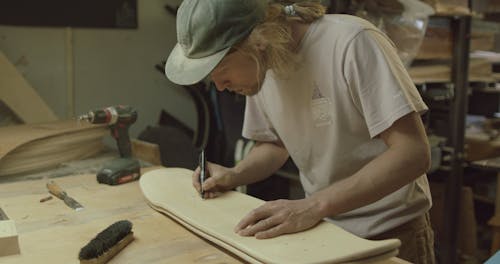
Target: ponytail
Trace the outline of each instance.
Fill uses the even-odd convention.
[[[304,22],[309,23],[314,21],[323,16],[326,12],[326,8],[318,2],[312,2],[296,1],[296,3],[291,4],[284,7],[285,15],[289,16],[290,12],[287,13],[286,10],[293,10],[291,13],[296,16],[303,20]]]
[[[296,21],[309,24],[322,17],[326,13],[326,8],[317,1],[312,0],[306,1],[302,0],[285,1],[274,1],[270,2],[265,19],[261,24],[256,25],[252,32],[246,40],[235,47],[238,50],[254,59],[257,65],[259,76],[256,77],[260,80],[267,69],[272,69],[279,78],[287,78],[296,68],[300,59],[297,55],[295,51],[291,49],[290,44],[292,41],[290,21]]]

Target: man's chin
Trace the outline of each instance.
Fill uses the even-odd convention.
[[[257,94],[258,92],[258,90],[249,90],[245,91],[235,92],[238,94],[246,96],[252,96]]]
[[[252,96],[258,94],[259,90],[254,90],[249,93],[245,95],[249,96]]]
[[[251,96],[255,95],[260,91],[260,87],[256,88],[253,88],[242,90],[239,94],[247,96]]]

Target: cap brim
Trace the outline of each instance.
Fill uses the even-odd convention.
[[[194,59],[185,56],[178,42],[168,57],[165,67],[165,75],[174,83],[182,85],[189,85],[197,83],[207,76],[217,65],[223,58],[230,49],[230,47],[220,51],[212,55],[206,57]]]

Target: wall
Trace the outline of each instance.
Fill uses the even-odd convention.
[[[139,120],[131,127],[131,136],[136,137],[146,126],[157,124],[160,111],[164,109],[194,129],[196,119],[194,105],[184,89],[169,82],[165,76],[155,69],[154,65],[166,59],[176,42],[175,27],[175,18],[163,8],[167,4],[174,6],[181,2],[174,0],[138,0],[139,24],[138,29],[128,30],[80,28],[59,28],[0,26],[0,49],[53,110],[59,118],[66,119],[99,107],[118,104],[127,104],[136,107],[139,113]],[[0,87],[0,89],[13,89],[9,87]]]

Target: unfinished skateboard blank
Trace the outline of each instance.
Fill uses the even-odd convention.
[[[265,202],[256,198],[237,192],[228,192],[214,199],[203,200],[192,186],[191,181],[192,170],[179,168],[168,168],[147,172],[141,177],[140,184],[142,191],[152,208],[166,214],[197,234],[232,252],[247,261],[254,263],[335,263],[370,261],[379,260],[395,256],[400,245],[400,241],[396,239],[377,241],[372,241],[357,237],[335,225],[324,221],[313,228],[302,232],[284,235],[270,239],[259,240],[252,237],[244,237],[234,233],[233,229],[240,220],[251,210],[263,204]]]

